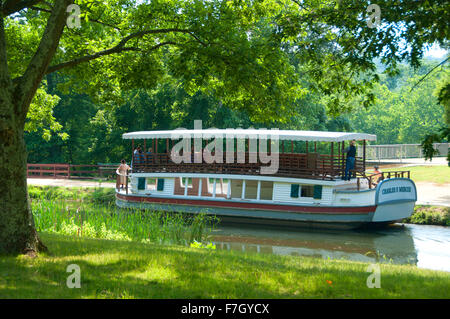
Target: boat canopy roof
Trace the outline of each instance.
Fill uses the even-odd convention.
[[[347,132],[308,131],[293,130],[261,129],[195,129],[193,130],[181,129],[176,130],[154,131],[146,131],[132,132],[123,134],[123,139],[148,139],[169,138],[173,139],[184,138],[227,138],[260,139],[268,139],[277,138],[280,140],[307,141],[339,142],[351,140],[361,140],[376,141],[376,135],[363,133]]]

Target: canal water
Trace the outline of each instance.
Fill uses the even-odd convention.
[[[237,250],[251,252],[298,256],[314,256],[328,259],[343,259],[367,262],[375,262],[401,264],[411,264],[421,268],[450,271],[450,227],[406,224],[395,224],[385,228],[376,230],[307,230],[289,229],[276,227],[229,224],[219,224],[214,231],[212,240],[218,249]]]

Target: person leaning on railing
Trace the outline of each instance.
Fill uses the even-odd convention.
[[[374,166],[374,171],[372,175],[372,183],[375,187],[383,178],[383,175],[381,171],[377,170],[380,168],[378,166]]]
[[[122,158],[120,166],[118,167],[116,171],[117,175],[116,189],[119,189],[119,185],[120,185],[120,189],[124,189],[125,185],[126,185],[126,181],[128,173],[128,170],[132,169],[127,165],[125,160],[123,159]]]

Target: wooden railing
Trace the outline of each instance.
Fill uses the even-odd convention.
[[[101,178],[110,176],[114,176],[115,171],[118,165],[89,165],[57,164],[27,164],[27,178],[55,178],[88,179]]]
[[[410,178],[410,171],[388,171],[390,172],[385,172],[375,173],[367,175],[365,174],[366,173],[362,174],[359,172],[357,174],[357,185],[358,191],[360,188],[360,179],[366,179],[368,182],[369,189],[371,189],[377,185],[380,182],[385,179],[396,178]]]
[[[171,161],[170,154],[164,153],[142,154],[134,156],[132,164],[133,172],[154,172],[197,173],[230,174],[251,175],[262,174],[261,167],[273,165],[270,163],[260,163],[258,154],[246,152],[243,163],[238,163],[237,155],[235,153],[232,163],[226,163],[226,157],[222,158],[224,163],[207,163],[203,161],[199,163],[194,163],[194,154],[190,153],[191,163],[187,163],[183,162],[178,164]],[[345,168],[345,159],[342,157],[334,157],[313,153],[300,154],[296,153],[278,153],[278,170],[273,175],[277,176],[334,180],[342,176]],[[361,158],[356,158],[355,171],[362,171],[364,166]],[[257,159],[255,163],[250,163],[250,159]]]

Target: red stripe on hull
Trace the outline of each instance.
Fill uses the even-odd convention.
[[[121,194],[116,194],[116,198],[131,202],[143,202],[159,204],[185,205],[211,207],[231,208],[248,209],[253,210],[258,209],[258,210],[281,211],[289,212],[310,213],[337,214],[366,214],[375,212],[377,206],[351,207],[331,207],[333,206],[325,207],[302,206],[275,204],[229,202],[212,200],[200,200],[188,199],[168,198],[164,198],[140,196],[129,196]]]

